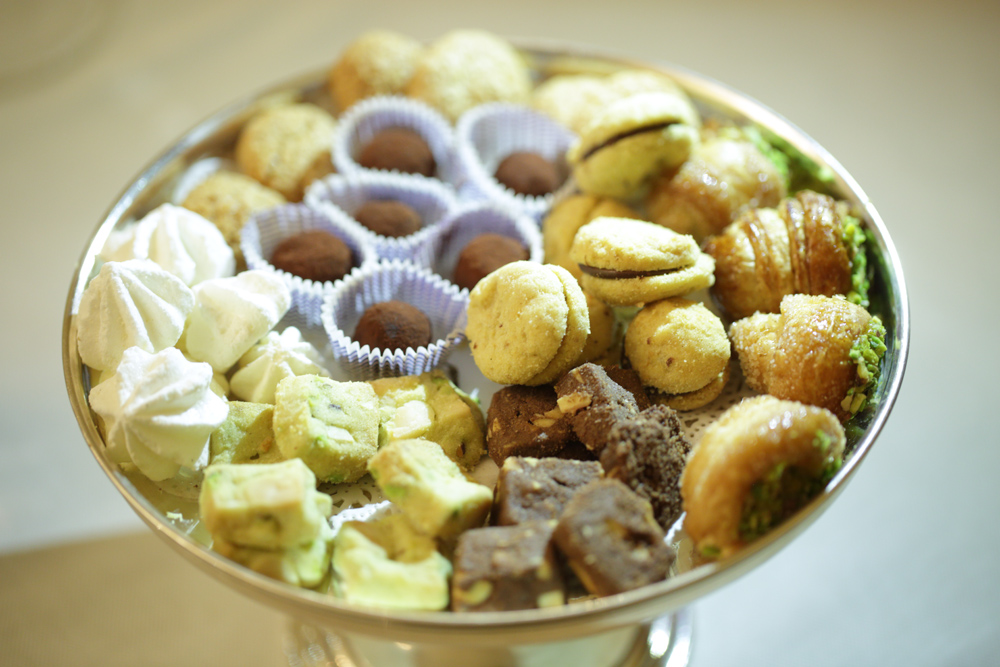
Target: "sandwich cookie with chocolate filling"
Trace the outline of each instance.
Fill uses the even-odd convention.
[[[580,279],[584,290],[613,305],[637,305],[665,298],[683,295],[713,285],[715,263],[711,257],[701,252],[693,238],[648,222],[621,218],[601,217],[583,226],[576,234],[570,253],[570,258],[579,265],[582,274]]]
[[[488,379],[501,384],[541,385],[553,382],[570,369],[582,352],[590,331],[588,306],[578,283],[566,270],[554,265],[544,265],[528,261],[517,261],[503,266],[480,280],[470,294],[466,330],[475,364]]]
[[[652,179],[665,170],[676,168],[684,162],[699,139],[700,117],[686,96],[662,92],[649,92],[627,96],[611,104],[600,114],[594,117],[566,156],[577,185],[586,193],[626,200],[630,200],[644,196],[648,190]]]

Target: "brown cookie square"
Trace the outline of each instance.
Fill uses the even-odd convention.
[[[589,592],[601,596],[617,594],[662,580],[666,577],[675,556],[673,551],[665,542],[665,534],[653,517],[650,505],[617,479],[602,479],[590,483],[578,490],[566,505],[553,536],[557,546]]]
[[[580,461],[551,458],[510,457],[505,462],[498,475],[493,512],[493,524],[510,525],[539,520],[558,520],[564,507],[576,490],[603,475],[601,465],[595,461]]]
[[[618,421],[639,414],[638,404],[632,394],[611,379],[604,368],[594,363],[586,363],[565,374],[555,385],[559,407],[566,415],[575,433],[588,449],[599,454],[606,444],[610,428]]]
[[[562,605],[565,601],[565,589],[551,539],[555,521],[536,521],[513,526],[501,526],[473,529],[462,534],[457,543],[454,560],[454,572],[451,585],[451,607],[453,611],[496,611],[530,609]]]
[[[624,368],[620,366],[604,366],[605,371],[612,380],[630,393],[636,401],[638,409],[641,411],[649,407],[651,403],[646,390],[637,371],[630,368]]]
[[[579,458],[582,449],[570,423],[559,408],[555,391],[551,385],[529,386],[511,385],[501,389],[494,394],[487,412],[487,449],[492,460],[500,467],[509,456],[529,456],[537,458],[555,456],[570,458]]]
[[[600,460],[607,477],[620,480],[651,504],[656,521],[666,530],[675,522],[682,512],[679,479],[691,448],[676,411],[664,405],[655,405],[634,416],[619,421],[610,430],[607,445],[601,453]]]

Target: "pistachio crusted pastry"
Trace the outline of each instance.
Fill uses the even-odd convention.
[[[730,329],[730,335],[748,385],[755,391],[826,408],[845,421],[862,409],[871,398],[877,385],[881,360],[885,352],[885,330],[878,318],[841,297],[790,295],[781,299],[780,314],[758,313],[734,323]]]
[[[757,312],[777,312],[783,296],[796,293],[832,296],[841,293],[854,303],[867,306],[867,268],[864,248],[866,235],[858,219],[850,214],[848,205],[816,192],[805,190],[785,199],[775,208],[762,208],[746,211],[720,234],[707,240],[705,249],[716,261],[715,282],[711,292],[724,310],[735,320]]]
[[[729,409],[707,429],[691,453],[681,478],[681,491],[685,512],[684,528],[695,543],[696,550],[704,557],[724,557],[770,530],[803,506],[821,490],[841,465],[845,438],[844,431],[836,417],[828,410],[767,396],[756,396]]]

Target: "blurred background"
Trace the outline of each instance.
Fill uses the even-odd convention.
[[[996,117],[1000,102],[1000,4],[972,0],[811,3],[774,0],[681,2],[508,0],[491,4],[451,1],[176,0],[169,3],[116,0],[0,0],[0,196],[2,215],[0,403],[0,662],[7,664],[280,664],[283,618],[223,587],[172,553],[138,520],[95,463],[75,423],[63,382],[60,342],[67,291],[84,244],[126,183],[182,133],[228,104],[298,73],[325,69],[360,32],[381,26],[428,41],[455,27],[476,27],[517,39],[570,42],[654,62],[674,63],[729,84],[782,114],[827,148],[861,184],[886,222],[903,262],[912,308],[912,340],[907,374],[895,411],[865,464],[831,509],[790,546],[756,570],[696,603],[693,665],[981,665],[994,663],[1000,647],[1000,484],[1000,439],[991,423],[996,411],[998,284],[1000,137]]]

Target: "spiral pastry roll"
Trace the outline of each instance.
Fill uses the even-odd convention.
[[[769,396],[758,396],[746,400],[728,410],[708,428],[692,451],[681,477],[681,495],[685,513],[684,528],[695,544],[696,551],[706,558],[725,557],[777,526],[819,493],[841,465],[846,436],[837,418],[827,410]]]
[[[854,303],[867,306],[867,285],[864,247],[866,236],[857,218],[849,214],[848,204],[809,190],[804,190],[781,201],[776,208],[761,208],[745,211],[719,235],[709,238],[703,249],[716,261],[715,283],[711,293],[719,304],[734,320],[746,317],[756,312],[777,313],[782,297],[788,294],[845,295]]]

